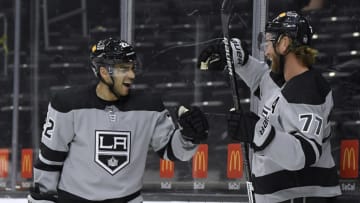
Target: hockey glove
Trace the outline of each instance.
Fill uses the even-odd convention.
[[[198,59],[197,66],[200,70],[220,71],[224,70],[226,64],[224,44],[220,42],[217,43],[213,45],[211,45],[207,47],[203,50],[201,52]]]
[[[232,109],[228,115],[227,117],[228,125],[228,135],[230,135],[232,139],[236,140],[241,142],[252,143],[252,142],[254,135],[254,128],[256,123],[259,119],[259,117],[255,114],[251,112],[239,112]]]
[[[234,140],[246,143],[249,143],[252,148],[256,151],[260,151],[266,148],[271,142],[275,136],[275,131],[269,122],[268,118],[260,118],[255,114],[251,112],[240,112],[233,110],[231,110],[227,117],[228,125],[228,133]]]
[[[185,140],[190,141],[195,144],[198,144],[206,140],[208,136],[208,131],[209,127],[207,119],[201,110],[197,107],[192,107],[188,109],[183,106],[180,106],[178,110],[178,117],[179,124],[182,129],[181,130],[182,135]]]
[[[37,184],[35,184],[35,187],[31,187],[30,189],[30,193],[27,197],[28,201],[28,203],[56,203],[58,198],[56,193],[40,193],[39,185]]]
[[[249,54],[247,50],[247,46],[245,42],[237,38],[232,38],[230,41],[231,50],[233,58],[233,61],[235,68],[241,66],[245,65],[247,63],[249,56]],[[223,42],[226,43],[226,41]],[[224,40],[226,40],[225,38]]]

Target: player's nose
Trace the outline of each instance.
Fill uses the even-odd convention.
[[[127,76],[127,77],[131,79],[135,79],[136,75],[134,70],[132,69],[128,71]]]

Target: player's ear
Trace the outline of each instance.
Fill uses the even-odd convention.
[[[288,51],[288,49],[291,43],[291,39],[288,36],[284,35],[284,37],[283,35],[279,41],[279,52],[283,54]]]
[[[99,69],[99,73],[102,78],[105,78],[109,76],[108,70],[104,67],[102,65]]]

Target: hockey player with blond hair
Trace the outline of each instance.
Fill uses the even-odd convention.
[[[341,195],[337,174],[337,170],[331,152],[330,138],[332,133],[329,118],[333,105],[332,91],[327,81],[312,66],[315,61],[317,51],[310,46],[313,31],[307,20],[296,12],[288,11],[281,14],[267,24],[265,29],[266,33],[264,46],[266,59],[271,62],[271,67],[247,54],[241,41],[235,38],[230,41],[231,49],[235,71],[248,86],[253,96],[258,98],[259,103],[255,113],[247,112],[231,111],[228,116],[228,134],[237,141],[250,144],[253,151],[251,166],[252,179],[256,203],[273,203],[277,202],[296,203],[326,203],[335,202],[336,196]],[[211,66],[208,59],[216,55],[207,49],[200,56],[200,61],[203,67],[207,65]]]

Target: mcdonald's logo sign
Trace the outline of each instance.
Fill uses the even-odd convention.
[[[0,178],[7,178],[8,176],[9,159],[9,149],[0,149]]]
[[[343,178],[358,178],[359,173],[358,175],[359,164],[358,160],[359,156],[359,140],[343,140],[341,141],[340,152],[340,177]]]
[[[241,145],[239,143],[237,144],[229,144],[228,146],[227,165],[227,177],[230,178],[234,179],[237,178],[241,178],[243,174],[243,158],[241,149]]]
[[[174,174],[174,162],[169,160],[160,159],[160,177],[163,178],[173,178]]]
[[[22,149],[21,154],[21,174],[22,178],[28,179],[32,178],[33,160],[33,150],[31,149]]]
[[[193,178],[207,178],[208,168],[208,145],[206,144],[200,144],[197,151],[193,157],[192,164],[192,172]]]

